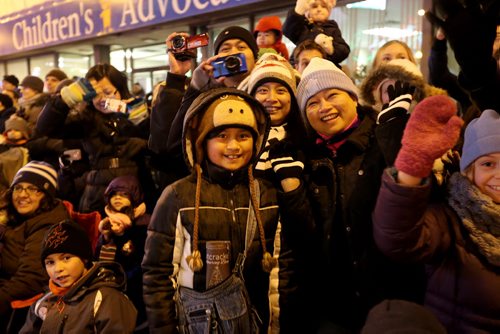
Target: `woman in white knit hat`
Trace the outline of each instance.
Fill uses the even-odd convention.
[[[315,273],[311,283],[309,317],[321,332],[357,332],[363,324],[369,308],[387,297],[420,301],[423,289],[419,284],[423,276],[423,267],[404,266],[390,261],[377,250],[373,241],[371,215],[379,189],[381,173],[387,164],[385,158],[385,142],[378,140],[375,133],[377,115],[373,109],[359,105],[357,88],[349,77],[327,59],[313,58],[303,72],[298,88],[297,98],[307,131],[304,150],[306,157],[304,173],[312,212],[316,223],[312,242],[305,257],[309,260],[307,270]]]
[[[8,209],[10,217],[6,225],[0,225],[0,240],[4,245],[0,255],[0,319],[0,332],[4,331],[10,316],[15,308],[10,332],[16,332],[24,322],[31,297],[43,292],[48,277],[40,261],[41,244],[44,234],[52,225],[70,217],[62,201],[56,199],[57,179],[57,172],[50,164],[40,161],[31,161],[20,169],[16,174],[11,184],[7,197],[9,202]]]

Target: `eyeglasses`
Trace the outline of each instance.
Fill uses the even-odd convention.
[[[41,192],[38,188],[34,186],[30,186],[24,187],[20,185],[15,185],[13,188],[13,193],[17,193],[18,194],[24,191],[29,195],[35,195],[40,193]]]

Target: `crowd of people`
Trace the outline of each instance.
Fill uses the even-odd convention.
[[[0,282],[0,333],[48,333],[53,331],[87,333],[385,333],[390,330],[417,333],[495,333],[500,331],[500,150],[499,52],[494,49],[497,25],[496,8],[450,1],[436,1],[437,11],[426,13],[437,33],[429,59],[430,80],[425,79],[408,45],[395,39],[379,47],[367,76],[359,86],[340,65],[351,53],[337,23],[329,17],[336,0],[298,0],[282,24],[277,16],[262,17],[252,32],[238,26],[225,27],[214,40],[214,54],[198,63],[172,43],[190,35],[176,31],[166,38],[169,69],[164,82],[158,85],[150,102],[138,83],[129,89],[126,75],[109,64],[95,64],[83,78],[69,79],[61,69],[52,69],[43,79],[30,75],[20,81],[13,75],[4,76],[0,98]],[[452,48],[461,72],[455,77],[447,69],[446,40]],[[284,35],[297,45],[289,51],[281,40]]]

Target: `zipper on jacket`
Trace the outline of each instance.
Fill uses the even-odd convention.
[[[64,315],[59,328],[58,332],[59,334],[63,334],[64,332],[65,323],[66,323],[68,316],[66,313],[65,315]]]

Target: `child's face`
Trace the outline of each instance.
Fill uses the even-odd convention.
[[[260,48],[270,47],[276,43],[276,37],[275,33],[271,30],[263,32],[258,32],[256,40],[257,44]]]
[[[482,192],[492,198],[493,202],[500,204],[500,152],[482,156],[474,161],[472,170],[467,175]]]
[[[377,53],[377,57],[375,62],[376,66],[377,67],[382,64],[386,63],[394,59],[410,59],[410,56],[407,51],[405,47],[398,43],[394,43],[385,47],[384,49]]]
[[[131,204],[131,202],[129,198],[126,193],[121,192],[117,192],[110,198],[110,203],[112,207],[115,211],[119,211],[123,208],[125,207],[129,207]]]
[[[328,20],[330,15],[330,12],[325,2],[321,1],[315,1],[315,2],[311,4],[308,11],[308,18],[314,22],[324,22]]]
[[[51,280],[57,285],[64,288],[70,287],[84,275],[87,271],[84,262],[77,256],[67,253],[55,253],[47,256],[44,261],[46,270]]]
[[[291,95],[287,88],[282,84],[275,82],[266,82],[257,88],[255,95],[255,98],[266,108],[266,112],[271,116],[271,126],[277,126],[282,125],[285,121],[290,111],[291,103]]]
[[[241,128],[226,128],[219,133],[214,137],[207,140],[207,151],[208,159],[214,164],[224,169],[232,171],[237,170],[247,165],[251,160],[253,153],[253,138],[251,133],[249,130]]]

